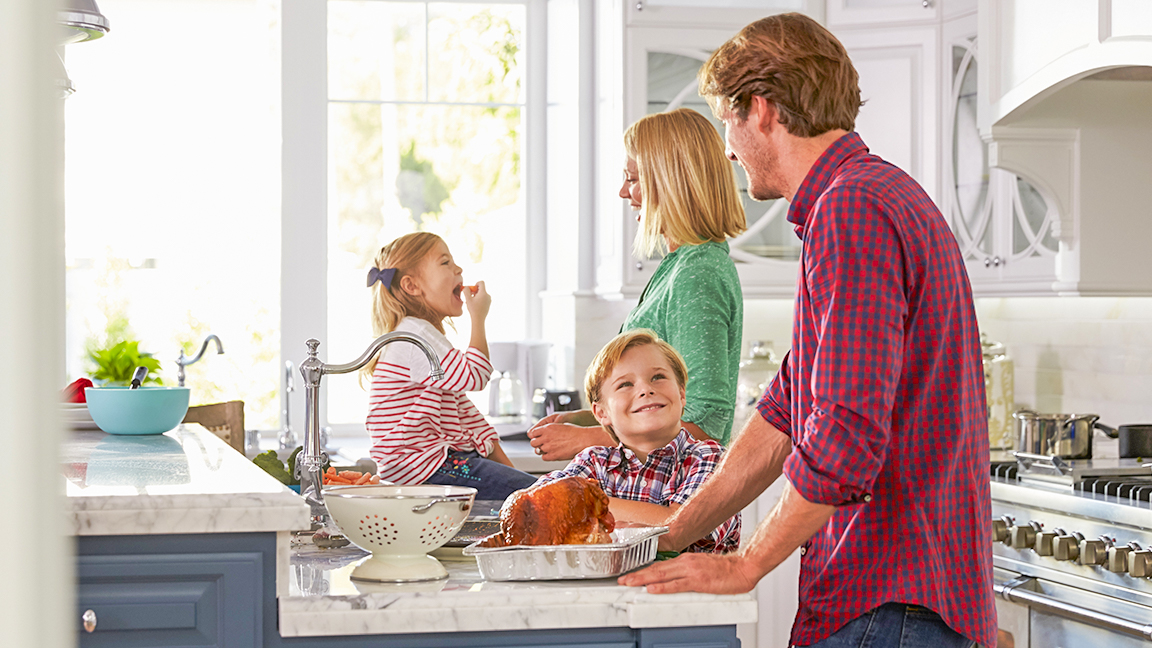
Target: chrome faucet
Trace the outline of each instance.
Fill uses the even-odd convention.
[[[305,435],[303,447],[297,458],[295,466],[300,482],[300,493],[309,505],[313,530],[329,527],[330,520],[321,492],[322,480],[321,469],[328,458],[321,445],[319,406],[319,393],[321,380],[324,375],[348,373],[358,370],[370,361],[389,343],[403,341],[416,345],[427,357],[433,378],[439,380],[445,376],[436,353],[426,341],[417,335],[401,332],[391,332],[383,335],[374,340],[360,357],[348,364],[325,364],[317,358],[317,350],[320,343],[317,339],[307,339],[308,357],[300,366],[305,388]]]
[[[182,348],[176,363],[178,367],[177,374],[178,382],[178,386],[184,387],[185,377],[185,367],[199,361],[207,349],[209,342],[214,341],[217,349],[217,354],[223,354],[224,352],[220,339],[215,334],[209,334],[203,342],[198,353],[194,357],[188,358]]]
[[[297,443],[296,435],[291,426],[290,419],[290,394],[295,391],[295,385],[293,371],[294,365],[289,359],[284,366],[284,379],[283,402],[282,416],[283,422],[279,437],[279,450],[291,450],[295,448]]]

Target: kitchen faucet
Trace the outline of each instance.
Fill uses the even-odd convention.
[[[282,418],[283,416],[283,425],[279,437],[279,450],[291,450],[295,448],[297,441],[295,433],[292,429],[290,421],[290,394],[295,391],[295,386],[293,373],[294,365],[289,359],[284,366],[284,385]]]
[[[178,367],[177,374],[178,382],[178,386],[183,387],[185,380],[185,367],[195,363],[201,359],[207,348],[210,341],[214,341],[217,349],[217,354],[223,354],[224,352],[220,339],[215,334],[209,334],[203,342],[198,353],[194,357],[188,358],[182,348],[176,363]]]
[[[321,380],[324,375],[348,373],[360,369],[375,357],[385,345],[401,340],[416,345],[426,356],[430,365],[432,379],[439,380],[445,376],[436,354],[429,344],[419,336],[403,332],[391,332],[383,335],[374,340],[360,357],[348,364],[325,364],[317,358],[317,350],[320,343],[316,338],[307,340],[308,358],[299,365],[305,388],[305,435],[303,448],[297,457],[295,468],[300,481],[300,493],[310,506],[312,529],[323,529],[329,526],[330,520],[321,492],[322,481],[321,468],[328,458],[321,445],[320,435],[319,394]]]

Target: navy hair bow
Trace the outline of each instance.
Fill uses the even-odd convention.
[[[391,291],[391,282],[396,272],[395,268],[380,269],[373,267],[369,269],[367,279],[367,286],[370,287],[379,280],[387,290]]]

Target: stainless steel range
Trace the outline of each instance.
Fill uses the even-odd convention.
[[[1006,457],[992,461],[993,556],[1001,648],[1152,647],[1152,462],[1136,459],[1103,459],[1069,460],[1019,453],[1018,458]]]

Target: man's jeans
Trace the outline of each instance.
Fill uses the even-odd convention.
[[[900,603],[887,603],[871,610],[850,621],[828,638],[813,644],[808,648],[970,648],[976,644],[946,625],[938,614],[927,608]]]

